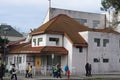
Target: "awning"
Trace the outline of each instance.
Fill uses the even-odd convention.
[[[68,51],[63,47],[49,46],[44,46],[36,47],[32,47],[30,43],[28,44],[22,44],[18,45],[11,50],[10,53],[11,54],[54,54],[58,55],[56,54],[60,55],[59,54],[63,55],[67,55],[68,53]]]

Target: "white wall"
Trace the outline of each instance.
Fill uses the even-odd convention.
[[[46,41],[46,34],[41,34],[43,35],[37,35],[32,37],[32,47],[44,46],[45,46],[47,42]],[[40,42],[40,45],[37,44],[38,40],[38,38],[42,38],[42,42]],[[38,45],[35,46],[33,40],[34,39],[36,39],[36,44]]]
[[[93,71],[92,69],[93,73],[106,73],[112,71],[120,71],[120,69],[118,68],[120,65],[119,61],[120,55],[120,50],[119,45],[120,35],[109,33],[105,33],[93,32],[89,32],[88,45],[89,45],[88,48],[88,59],[89,63],[93,64],[92,65]],[[94,41],[94,38],[100,38],[100,47],[97,47],[97,45]],[[106,47],[103,47],[103,39],[109,39],[109,42]],[[96,63],[93,62],[94,57],[95,58],[99,58],[100,60],[100,62]],[[109,62],[107,63],[103,63],[103,58],[108,58],[109,60]]]
[[[68,39],[68,37],[67,39],[64,35],[64,40],[63,44],[64,42],[64,46],[68,51],[68,65],[70,69],[70,70],[72,74],[72,67],[73,69],[72,61],[72,57],[73,49],[72,45]],[[67,60],[66,63],[67,65]]]
[[[16,37],[10,36],[6,36],[6,38],[10,41],[15,41],[20,40],[25,38],[23,37]],[[3,38],[4,40],[4,36],[0,36]]]
[[[62,44],[62,35],[59,35],[55,34],[57,35],[53,34],[47,34],[46,37],[47,37],[46,40],[46,45],[48,46],[60,46],[61,48]],[[59,41],[57,45],[55,44],[57,43],[53,41],[49,41],[49,39],[50,37],[55,38],[59,38]]]
[[[84,47],[83,48],[83,52],[79,52],[79,48],[77,48],[73,46],[72,60],[72,64],[74,68],[74,73],[79,74],[85,74],[85,67],[86,61],[86,57],[87,51],[86,53],[87,50],[86,49],[88,48]]]
[[[120,41],[119,43],[120,39],[120,35],[118,34],[107,33],[93,32],[86,31],[84,32],[80,32],[80,33],[88,43],[88,62],[92,64],[92,73],[109,73],[111,71],[115,71],[113,72],[117,71],[120,71],[119,67],[120,65],[119,58],[120,60]],[[109,39],[109,42],[106,47],[103,47],[103,39]],[[95,41],[94,43],[94,38],[99,38],[100,40],[100,47],[97,47],[97,43]],[[109,62],[107,63],[103,63],[103,58],[108,58],[109,60]],[[97,63],[96,63],[92,61],[94,60],[92,59],[97,58],[101,61]]]
[[[49,18],[49,19],[48,18],[47,16],[44,22],[45,24],[46,21],[50,19],[51,19],[59,14],[65,14],[71,17],[72,18],[83,19],[87,19],[87,23],[84,25],[90,26],[88,27],[93,28],[93,20],[97,20],[100,21],[100,25],[99,23],[98,27],[95,28],[104,28],[105,24],[105,15],[103,14],[93,13],[78,11],[71,10],[61,9],[55,8],[51,8],[49,14],[48,12]]]
[[[44,34],[40,35],[37,35],[32,37],[32,47],[44,46],[62,46],[63,42],[62,44],[62,35],[48,34]],[[33,39],[36,39],[36,42],[38,42],[38,38],[42,38],[42,43],[41,41],[39,46],[38,44],[35,46],[34,46]],[[55,41],[49,41],[49,39],[50,37],[55,38],[59,38],[59,40],[57,44],[56,43]]]

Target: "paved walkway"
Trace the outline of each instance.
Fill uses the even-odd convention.
[[[89,80],[87,79],[92,80],[96,80],[94,79],[100,80],[104,79],[105,80],[120,80],[120,74],[108,74],[110,75],[106,74],[104,75],[92,75],[91,77],[87,77],[84,75],[76,76],[72,76],[71,75],[70,80]],[[26,78],[22,75],[18,75],[18,80],[67,80],[67,77],[66,76],[62,76],[62,78],[54,78],[51,76],[43,76],[41,75],[37,76],[33,76],[33,78]],[[4,80],[10,80],[10,76],[6,76],[8,77],[4,77]]]

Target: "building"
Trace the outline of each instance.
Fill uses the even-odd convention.
[[[102,29],[106,27],[106,15],[104,14],[93,13],[87,12],[78,11],[72,10],[63,9],[55,8],[49,8],[47,15],[46,15],[44,23],[48,21],[54,17],[60,14],[65,14],[69,16],[79,22],[81,22],[79,23],[87,26],[91,28],[100,29]]]
[[[50,73],[51,67],[53,65],[57,64],[57,63],[61,64],[62,68],[67,64],[68,64],[71,72],[71,74],[85,74],[85,65],[88,61],[92,66],[92,73],[95,74],[100,74],[108,73],[114,71],[119,72],[120,70],[119,68],[120,64],[120,33],[117,32],[107,28],[101,29],[90,28],[81,24],[74,19],[64,14],[59,14],[59,15],[53,18],[41,26],[37,28],[37,29],[30,33],[31,37],[32,38],[27,40],[29,41],[25,43],[19,43],[17,46],[13,47],[9,54],[7,55],[8,57],[8,65],[10,61],[11,62],[15,63],[19,67],[20,71],[24,71],[27,63],[29,62],[34,66],[34,70],[41,71],[39,72],[45,74]]]
[[[12,27],[11,25],[3,24],[1,24],[0,27],[0,35],[4,40],[5,36],[9,41],[16,41],[22,39],[24,39],[23,35],[19,32],[17,31],[13,28]]]

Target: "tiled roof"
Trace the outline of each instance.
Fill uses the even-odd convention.
[[[68,37],[72,44],[74,45],[83,46],[87,46],[87,42],[80,36],[78,32],[88,30],[89,28],[83,25],[79,24],[79,22],[78,22],[66,15],[62,14],[61,14],[57,16],[52,19],[38,28],[29,34],[34,35],[38,35],[43,33],[58,34],[62,34]]]
[[[10,36],[19,37],[23,37],[23,35],[14,29],[9,25],[2,25],[1,23],[0,28],[0,35],[4,35],[4,33],[3,32],[5,28],[9,29],[7,30],[7,34],[5,35]]]
[[[49,46],[44,46],[36,47],[32,47],[30,43],[24,43],[19,45],[18,45],[11,50],[10,53],[11,54],[32,54],[30,53],[34,54],[32,53],[41,54],[54,54],[52,53],[57,54],[59,54],[57,55],[61,54],[65,55],[68,54],[68,51],[63,47]]]
[[[68,16],[64,14],[61,14],[53,18],[49,21],[38,28],[29,34],[33,35],[37,35],[45,33],[56,34],[62,34],[66,36],[74,46],[85,46],[89,45],[87,43],[82,36],[78,34],[79,32],[86,31],[99,32],[110,33],[119,34],[118,32],[108,28],[102,29],[93,29],[86,26],[82,25],[78,22]]]

